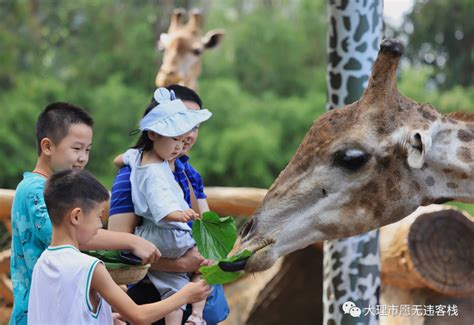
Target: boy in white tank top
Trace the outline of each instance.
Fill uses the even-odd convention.
[[[185,304],[197,302],[205,298],[210,292],[210,287],[203,281],[188,284],[176,294],[165,300],[145,305],[136,305],[112,279],[100,260],[82,253],[78,249],[79,245],[84,244],[94,237],[102,226],[101,217],[109,196],[108,191],[86,170],[66,170],[54,174],[47,182],[44,194],[47,208],[53,225],[53,233],[51,245],[42,254],[34,267],[28,307],[28,324],[113,324],[112,309],[119,314],[114,321],[127,320],[134,324],[149,323],[160,319]]]

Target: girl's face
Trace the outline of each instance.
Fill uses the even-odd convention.
[[[149,136],[153,143],[153,148],[157,155],[163,160],[168,161],[177,158],[181,154],[187,138],[190,132],[187,133],[180,136],[174,137],[165,137],[155,133],[149,131]]]

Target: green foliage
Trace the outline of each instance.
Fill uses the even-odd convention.
[[[220,14],[227,18],[224,26],[228,26],[223,49],[218,49],[219,54],[205,57],[205,66],[203,79],[227,76],[237,79],[244,91],[257,95],[270,89],[280,96],[297,95],[303,95],[314,81],[315,75],[315,68],[325,62],[326,17],[325,5],[324,1],[273,1],[272,4],[254,4],[252,10],[246,10],[237,6],[219,6],[211,16],[211,20],[217,20],[214,16]],[[212,67],[217,66],[219,71]],[[295,20],[301,23],[295,24]]]
[[[234,219],[231,217],[220,218],[219,215],[213,212],[205,212],[202,217],[202,219],[198,219],[193,222],[192,233],[197,245],[199,252],[207,259],[212,259],[216,260],[225,258],[232,248],[237,237],[236,225]]]
[[[135,89],[126,86],[121,75],[117,74],[110,77],[107,82],[93,89],[90,94],[87,94],[87,107],[91,107],[90,111],[96,122],[94,128],[94,139],[88,168],[92,170],[98,175],[104,176],[115,170],[112,163],[115,156],[123,152],[135,143],[139,135],[130,136],[129,132],[137,128],[139,121],[150,101],[151,97],[149,93]],[[111,185],[111,177],[100,179]]]
[[[218,284],[224,284],[232,282],[243,276],[245,274],[243,271],[235,272],[228,272],[224,271],[220,268],[218,264],[208,266],[202,266],[198,269],[202,273],[202,277],[211,285]],[[240,254],[227,258],[220,260],[223,262],[232,262],[237,261],[250,256],[252,252],[245,250]]]
[[[97,258],[104,262],[119,263],[120,263],[124,261],[120,258],[120,254],[118,250],[89,250],[85,251],[81,251],[86,254]]]
[[[118,270],[116,269],[127,270],[133,268],[143,268],[144,266],[140,264],[134,263],[132,264],[128,261],[123,259],[120,255],[119,250],[89,250],[87,251],[81,251],[84,253],[91,256],[95,257],[104,262],[105,265],[108,270]]]
[[[473,62],[474,42],[473,38],[474,32],[474,25],[472,21],[472,13],[474,9],[474,4],[472,0],[432,0],[428,1],[415,1],[413,11],[406,17],[404,25],[409,35],[409,45],[407,49],[407,55],[415,62],[422,62],[433,67],[432,73],[433,81],[437,84],[446,89],[456,86],[471,86],[473,82],[474,60]]]
[[[25,171],[33,168],[36,157],[34,127],[37,116],[46,105],[54,101],[68,101],[86,108],[95,119],[93,147],[88,168],[110,188],[115,172],[111,162],[114,156],[126,150],[138,138],[129,136],[129,131],[135,128],[151,97],[154,79],[161,60],[154,47],[159,34],[167,29],[171,5],[155,1],[102,1],[78,0],[74,1],[0,1],[0,111],[2,115],[0,122],[0,188],[14,188]],[[192,2],[208,9],[204,31],[214,28],[225,28],[226,34],[221,46],[204,54],[204,67],[199,83],[199,92],[205,104],[215,115],[201,127],[199,139],[192,151],[192,164],[201,172],[207,186],[244,186],[269,187],[294,154],[313,121],[324,112],[326,97],[326,44],[327,14],[325,1],[304,0],[238,1]],[[421,66],[412,66],[403,71],[399,85],[402,92],[417,101],[430,103],[442,111],[471,110],[474,97],[473,84],[462,86],[456,75],[449,75],[449,81],[459,86],[441,92],[429,81],[436,68],[426,69]],[[432,0],[425,7],[431,10],[453,10],[449,4],[459,7],[460,0],[441,2]],[[472,22],[460,17],[466,39],[472,36]],[[459,55],[472,52],[472,42],[464,42]],[[417,9],[412,17],[418,21],[431,19]],[[413,39],[406,50],[422,48]],[[441,19],[437,22],[442,26],[452,23]],[[190,5],[190,1],[180,1],[181,5]],[[450,61],[445,67],[456,66]],[[471,69],[463,68],[463,72],[470,73]]]
[[[17,183],[21,180],[22,172],[28,170],[32,170],[37,156],[36,151],[36,140],[34,128],[38,115],[47,104],[60,98],[65,98],[66,90],[65,86],[58,81],[24,73],[16,75],[17,86],[0,96],[0,105],[2,114],[0,132],[0,150],[2,154],[2,159],[0,159],[0,188],[15,188]]]
[[[430,87],[429,79],[433,69],[428,67],[424,68],[414,69],[406,69],[402,70],[401,79],[398,83],[398,87],[401,93],[421,103],[429,103],[434,106],[437,110],[443,113],[458,111],[474,112],[474,108],[472,108],[472,103],[474,103],[474,86],[466,87],[457,86],[445,91],[439,91],[432,87]]]
[[[225,272],[219,267],[219,262],[233,262],[250,256],[251,252],[247,250],[235,256],[227,257],[227,256],[234,246],[237,235],[235,220],[231,217],[220,218],[219,215],[213,212],[205,212],[201,220],[195,220],[192,229],[193,237],[196,241],[199,251],[205,258],[215,260],[215,264],[210,266],[202,266],[199,270],[202,274],[203,278],[210,284],[223,284],[232,282],[241,277],[245,272]]]

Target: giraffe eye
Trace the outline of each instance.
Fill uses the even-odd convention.
[[[192,48],[192,53],[196,56],[198,56],[202,54],[203,50],[204,49],[198,48],[194,48],[193,50]]]
[[[339,166],[352,171],[356,171],[366,164],[370,157],[369,153],[356,149],[349,149],[345,150],[341,150],[336,152],[334,156],[334,163]]]

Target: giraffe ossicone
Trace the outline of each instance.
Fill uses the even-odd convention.
[[[396,72],[404,46],[396,40],[383,40],[365,92],[359,100],[343,108],[328,112],[315,121],[292,159],[273,184],[259,207],[242,231],[240,243],[233,251],[238,252],[248,249],[253,253],[244,267],[247,272],[263,271],[273,265],[277,258],[318,241],[341,238],[356,235],[400,220],[420,206],[452,200],[474,202],[474,114],[464,113],[441,114],[428,104],[420,104],[400,94],[396,86]]]
[[[189,12],[189,18],[186,24],[182,21],[186,11],[183,9],[175,9],[172,14],[169,27],[167,33],[162,33],[158,42],[158,49],[163,51],[163,63],[155,78],[155,83],[157,87],[166,87],[172,84],[179,84],[196,90],[197,80],[201,72],[201,54],[206,50],[217,47],[221,41],[225,32],[221,29],[216,29],[208,31],[204,36],[201,34],[202,16],[198,10],[193,10]]]

